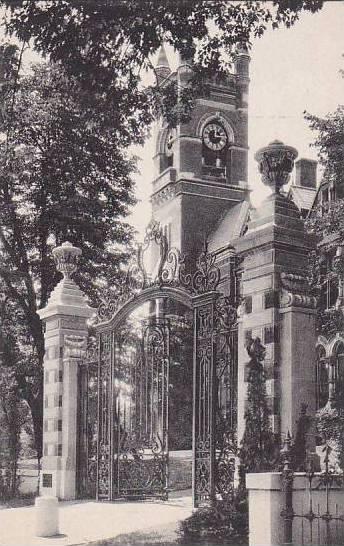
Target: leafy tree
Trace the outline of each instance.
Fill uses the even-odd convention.
[[[328,404],[326,406],[318,411],[316,415],[316,429],[322,439],[324,446],[323,452],[327,452],[331,466],[337,469],[339,468],[344,472],[344,413],[340,406],[336,404],[332,407]]]
[[[313,145],[318,149],[319,160],[324,169],[322,182],[328,189],[331,199],[327,202],[318,202],[315,206],[306,222],[307,229],[317,237],[318,243],[317,250],[310,257],[309,263],[313,289],[319,297],[319,312],[318,329],[321,334],[330,335],[344,328],[344,317],[338,308],[338,289],[339,281],[344,278],[344,267],[343,256],[337,254],[337,248],[344,236],[344,108],[341,104],[334,113],[329,114],[323,119],[306,112],[305,118],[309,123],[312,130],[316,132],[316,138]]]
[[[271,470],[273,468],[274,458],[276,454],[276,443],[274,435],[271,429],[269,418],[270,412],[267,404],[265,378],[263,363],[265,356],[265,349],[261,343],[259,338],[249,340],[247,347],[250,360],[247,366],[249,371],[248,376],[247,403],[245,414],[245,429],[239,453],[241,467],[241,471],[246,472],[262,472]]]
[[[344,198],[344,105],[339,105],[335,111],[322,118],[306,113],[305,118],[308,122],[312,130],[316,132],[317,136],[313,145],[318,149],[319,159],[324,169],[323,179],[336,187],[337,198]],[[339,228],[343,231],[343,213],[338,209],[340,213],[340,220],[330,209],[331,216],[325,218],[323,222],[326,233],[332,233]]]
[[[41,322],[36,311],[45,306],[51,291],[58,279],[51,255],[52,248],[67,239],[81,248],[83,253],[81,269],[83,274],[75,279],[95,304],[100,286],[105,284],[107,279],[117,275],[121,264],[126,255],[122,249],[130,243],[132,230],[123,220],[130,205],[134,203],[132,178],[134,164],[118,146],[114,126],[107,113],[86,107],[85,92],[74,78],[67,77],[62,67],[54,64],[42,64],[33,67],[30,75],[19,78],[13,67],[21,61],[18,52],[5,46],[3,50],[3,84],[0,89],[2,108],[0,128],[3,137],[0,143],[0,202],[1,222],[0,231],[1,251],[0,278],[7,296],[14,304],[16,313],[24,323],[27,345],[32,347],[24,366],[16,366],[17,379],[22,393],[30,406],[33,418],[38,456],[41,454],[42,422],[42,367],[44,352],[44,341]]]
[[[18,479],[18,464],[21,448],[21,435],[24,425],[27,425],[29,421],[29,413],[27,404],[21,399],[13,371],[9,368],[0,368],[0,473],[0,498],[12,497],[16,495],[19,484]]]
[[[317,249],[310,258],[310,273],[313,288],[319,297],[318,316],[318,331],[329,338],[344,329],[344,317],[341,309],[344,277],[344,254],[342,244],[344,233],[344,105],[339,105],[335,111],[322,118],[306,113],[305,117],[311,128],[316,134],[314,145],[318,150],[319,159],[323,169],[323,187],[327,187],[332,193],[331,198],[327,203],[319,202],[312,211],[306,223],[308,230],[316,235],[318,240],[318,245]],[[334,401],[329,402],[317,412],[316,419],[318,432],[325,444],[330,443],[329,454],[330,462],[344,470],[344,438],[343,397],[344,389],[342,376],[340,372],[336,378]]]
[[[288,27],[294,24],[302,10],[315,12],[322,8],[323,2],[319,0],[275,0],[271,2],[214,0],[65,0],[56,2],[1,0],[0,6],[7,7],[7,29],[25,43],[32,42],[37,50],[50,57],[54,62],[61,61],[68,73],[78,78],[82,85],[97,102],[108,104],[116,123],[119,138],[123,144],[141,142],[147,131],[147,123],[153,119],[157,95],[160,106],[165,113],[171,114],[171,106],[178,96],[173,84],[166,85],[161,88],[154,86],[147,91],[142,84],[142,73],[152,69],[152,56],[163,42],[171,45],[186,58],[194,58],[195,69],[189,91],[183,94],[188,111],[195,86],[195,79],[199,83],[206,76],[223,73],[228,66],[238,42],[250,46],[253,37],[260,37],[268,26],[275,28],[283,24]]]

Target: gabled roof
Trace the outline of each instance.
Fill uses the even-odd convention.
[[[215,228],[208,238],[208,248],[210,252],[213,252],[228,245],[232,241],[242,235],[248,218],[248,215],[251,205],[249,201],[243,201],[235,205],[220,218]]]
[[[315,188],[307,188],[302,186],[298,186],[292,185],[289,191],[289,196],[293,201],[299,210],[303,209],[306,210],[311,210],[314,202],[315,198],[317,192]]]

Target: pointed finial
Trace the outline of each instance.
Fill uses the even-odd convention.
[[[159,51],[158,59],[156,67],[159,68],[168,68],[170,71],[170,67],[166,53],[164,45],[162,44]]]
[[[171,71],[164,45],[162,44],[159,51],[158,58],[156,66],[156,71],[158,78],[160,81],[166,78],[170,75]]]

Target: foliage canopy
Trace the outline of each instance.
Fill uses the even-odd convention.
[[[275,0],[271,2],[212,0],[62,0],[56,2],[1,0],[0,5],[7,8],[7,29],[25,43],[33,43],[34,47],[55,62],[61,62],[68,74],[77,77],[81,84],[88,92],[90,99],[111,109],[122,145],[127,145],[133,142],[142,142],[147,133],[147,127],[156,113],[157,103],[166,114],[174,115],[172,105],[177,98],[177,93],[172,92],[171,86],[145,88],[142,84],[142,76],[146,70],[154,70],[152,59],[162,43],[169,44],[185,58],[193,58],[194,68],[193,80],[190,90],[195,90],[200,81],[210,75],[224,73],[232,60],[234,51],[238,43],[250,46],[252,39],[261,36],[268,27],[275,28],[283,24],[288,27],[295,23],[301,11],[317,12],[324,3],[319,0]],[[186,93],[184,97],[187,110],[190,105],[190,93]]]
[[[126,256],[123,247],[130,245],[132,230],[124,221],[129,206],[134,203],[132,175],[135,168],[133,159],[129,159],[116,143],[116,132],[106,113],[86,106],[86,93],[75,78],[67,76],[62,66],[49,63],[34,66],[29,75],[18,78],[14,68],[20,61],[17,50],[11,46],[2,46],[2,80],[0,91],[2,106],[0,121],[0,131],[3,137],[0,142],[0,202],[1,224],[0,228],[1,256],[0,274],[3,291],[15,305],[17,313],[25,324],[27,341],[31,344],[31,353],[26,360],[26,366],[17,366],[17,378],[33,413],[35,408],[41,422],[42,410],[37,407],[42,403],[42,367],[44,348],[42,326],[36,311],[45,306],[58,277],[52,258],[52,248],[68,239],[82,249],[82,274],[75,278],[94,304],[98,301],[99,289],[109,278],[117,276],[121,264]],[[16,91],[14,101],[13,84]]]

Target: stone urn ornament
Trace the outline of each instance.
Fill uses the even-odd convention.
[[[78,262],[80,257],[82,253],[81,249],[72,245],[69,241],[63,243],[59,246],[53,249],[52,254],[58,271],[61,272],[66,280],[70,280],[73,273],[77,270],[78,266]]]
[[[297,149],[289,146],[278,140],[273,140],[269,145],[258,150],[254,157],[258,164],[258,168],[262,178],[262,182],[267,186],[271,188],[273,194],[279,194],[283,185],[287,184],[294,166],[294,162],[298,155]]]

